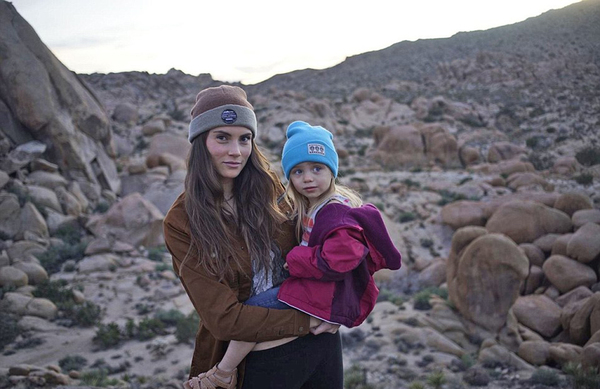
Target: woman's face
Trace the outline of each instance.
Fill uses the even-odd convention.
[[[212,162],[223,183],[231,181],[237,177],[245,166],[252,151],[252,133],[248,128],[239,126],[222,126],[209,131],[206,142],[206,146],[210,154]]]

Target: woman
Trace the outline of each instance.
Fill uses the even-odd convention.
[[[197,335],[190,376],[193,380],[188,385],[194,387],[235,387],[236,373],[220,370],[217,364],[222,358],[229,340],[261,342],[261,351],[252,351],[237,371],[237,388],[342,388],[341,347],[337,327],[295,310],[277,310],[241,304],[248,298],[270,288],[278,282],[278,272],[273,260],[285,255],[296,243],[293,229],[276,200],[284,192],[281,183],[256,145],[257,122],[253,109],[242,89],[227,85],[203,90],[197,96],[193,109],[188,138],[192,145],[189,156],[185,190],[174,203],[164,219],[165,242],[172,255],[174,268],[200,317],[200,327]]]

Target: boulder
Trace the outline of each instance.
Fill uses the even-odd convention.
[[[576,231],[568,242],[567,247],[567,255],[572,258],[583,263],[588,263],[600,257],[600,225],[593,223],[587,223]]]
[[[28,285],[28,279],[27,274],[23,271],[15,267],[11,266],[5,266],[0,268],[0,287],[19,287],[23,286]]]
[[[47,248],[33,241],[19,241],[8,247],[7,252],[10,259],[14,262],[22,260],[30,255],[34,257],[45,252]]]
[[[75,73],[66,68],[42,42],[33,29],[18,13],[10,2],[0,2],[0,46],[2,46],[2,65],[0,69],[0,100],[6,104],[11,118],[26,135],[17,137],[13,132],[9,132],[9,137],[13,138],[13,143],[21,145],[26,137],[42,140],[47,148],[46,155],[50,161],[57,163],[64,172],[68,172],[80,179],[118,192],[120,183],[114,161],[108,156],[113,154],[111,132],[108,118],[102,106],[87,86],[83,84]]]
[[[162,234],[162,222],[164,215],[152,203],[145,199],[138,193],[133,193],[124,198],[119,202],[114,204],[105,214],[92,217],[85,226],[97,237],[102,237],[117,240],[117,239],[135,246],[143,245],[147,247],[152,247],[164,244],[164,238]]]
[[[77,267],[79,273],[83,274],[87,274],[95,272],[109,271],[113,270],[117,268],[118,261],[118,257],[113,254],[108,254],[104,253],[85,257],[78,263]]]
[[[579,163],[575,157],[561,157],[556,159],[552,168],[552,171],[557,174],[568,176],[570,176],[577,172],[581,171],[582,167]]]
[[[567,249],[568,243],[571,238],[574,235],[571,233],[567,233],[569,234],[564,234],[555,240],[552,246],[551,255],[560,255],[567,256]]]
[[[582,367],[586,369],[593,369],[597,372],[600,368],[600,343],[594,343],[585,346],[582,351],[581,355],[581,359]]]
[[[48,238],[49,234],[48,227],[44,218],[38,210],[31,202],[27,202],[24,206],[21,211],[20,218],[20,223],[21,229],[17,235],[17,239],[23,239],[25,232],[29,232],[35,236],[42,238]]]
[[[24,261],[20,261],[13,264],[14,267],[24,272],[27,276],[28,280],[28,284],[33,285],[37,285],[44,281],[48,279],[48,273],[40,264],[33,262]]]
[[[10,292],[5,294],[3,299],[0,302],[0,307],[3,311],[13,313],[22,316],[29,315],[51,320],[55,318],[58,311],[57,307],[49,300],[44,298],[33,298],[17,293]]]
[[[41,206],[47,207],[57,212],[62,213],[62,208],[54,191],[50,189],[44,187],[33,185],[27,185],[27,191],[33,202]]]
[[[0,170],[0,189],[4,188],[7,183],[8,183],[10,179],[9,175],[5,172]]]
[[[403,125],[399,126],[384,126],[376,127],[373,131],[376,148],[372,158],[386,169],[398,169],[398,167],[406,167],[423,166],[427,163],[427,159],[421,133],[415,126],[409,125]]]
[[[460,200],[447,204],[442,208],[441,213],[442,221],[454,229],[469,226],[484,226],[486,221],[484,206],[480,202],[464,200]]]
[[[560,195],[554,204],[554,208],[561,211],[565,212],[570,218],[576,211],[588,209],[593,209],[593,204],[589,197],[583,194],[577,193],[571,192],[573,193],[565,193]]]
[[[489,347],[483,348],[480,351],[477,359],[479,363],[485,366],[508,366],[524,371],[530,371],[534,370],[533,366],[503,346],[495,344]]]
[[[550,345],[547,341],[523,341],[519,346],[518,350],[517,355],[524,360],[532,365],[541,366],[546,364],[548,360],[550,355],[549,351]]]
[[[531,264],[529,274],[526,279],[523,285],[521,290],[522,294],[527,295],[534,293],[543,283],[545,277],[542,268],[538,266],[532,265]]]
[[[491,163],[496,163],[501,161],[510,160],[527,154],[527,149],[521,146],[516,145],[509,142],[498,142],[489,147],[487,160]]]
[[[536,266],[541,267],[545,261],[546,257],[543,251],[537,246],[533,244],[529,243],[522,243],[518,245],[522,249],[529,260],[531,266]]]
[[[544,273],[549,281],[562,293],[566,293],[575,288],[581,286],[591,287],[597,280],[597,276],[593,269],[586,265],[564,256],[560,255],[552,255],[544,262],[543,269]]]
[[[546,338],[549,338],[555,335],[560,331],[561,327],[560,316],[561,318],[561,307],[549,298],[544,295],[529,295],[519,297],[515,302],[512,308],[515,315],[519,322],[531,329],[537,332]]]
[[[156,134],[165,132],[166,128],[164,121],[159,119],[154,119],[144,124],[141,131],[146,136],[151,136]]]
[[[562,212],[533,201],[527,201],[515,200],[501,205],[486,223],[486,229],[491,233],[501,233],[506,235],[517,243],[521,243],[532,242],[536,239],[549,233],[556,233],[561,234],[570,232],[572,225],[570,217]]]
[[[590,339],[590,337],[600,329],[600,292],[596,292],[583,303],[577,310],[569,322],[569,335],[574,344],[583,345]]]
[[[525,188],[529,189],[535,187],[540,187],[546,191],[554,191],[554,186],[537,174],[530,172],[519,172],[513,174],[508,177],[507,182],[508,187],[514,190],[518,190],[521,188]]]
[[[473,147],[467,146],[462,146],[459,150],[459,158],[463,166],[464,167],[468,167],[472,165],[475,165],[481,162],[481,156],[479,150]]]
[[[138,109],[135,105],[125,102],[123,103],[119,103],[114,109],[112,115],[112,119],[120,123],[128,125],[132,125],[137,123],[139,116]]]
[[[586,224],[591,223],[600,224],[600,210],[596,209],[586,209],[580,210],[574,212],[572,216],[572,221],[574,229],[577,229]]]
[[[591,296],[594,293],[590,289],[584,286],[580,286],[575,288],[568,292],[558,297],[555,301],[560,307],[564,307],[570,303],[578,301],[583,300]]]
[[[81,215],[85,210],[83,206],[79,201],[77,197],[70,192],[64,187],[55,188],[55,192],[65,214],[77,217]]]
[[[508,312],[519,295],[521,285],[529,273],[529,262],[527,258],[514,242],[505,236],[498,234],[486,234],[476,238],[458,255],[450,254],[447,277],[449,297],[461,314],[468,319],[491,331],[497,331],[505,325]],[[451,252],[458,253],[459,239],[453,239]]]
[[[570,362],[575,363],[579,363],[581,359],[582,347],[575,345],[567,343],[562,343],[552,343],[549,348],[549,361],[562,366]]]
[[[445,128],[440,123],[431,123],[418,126],[423,139],[427,158],[429,161],[444,167],[459,167],[460,165],[458,154],[458,150],[456,138]]]
[[[21,210],[18,198],[15,194],[9,193],[0,193],[0,233],[9,239],[14,238],[21,228],[20,217]]]
[[[534,240],[533,244],[540,248],[544,253],[550,253],[554,244],[558,238],[562,236],[561,234],[557,234],[551,233],[542,236]]]
[[[45,187],[49,189],[53,190],[59,187],[66,187],[68,183],[66,179],[62,175],[55,173],[45,171],[41,170],[37,170],[30,173],[27,178],[27,182],[33,185]]]
[[[437,287],[446,281],[446,262],[443,260],[436,260],[420,272],[418,278],[418,283],[422,288],[429,287]]]

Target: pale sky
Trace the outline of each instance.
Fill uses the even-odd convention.
[[[43,41],[68,68],[78,73],[141,71],[161,74],[174,67],[193,76],[209,72],[216,81],[241,81],[246,84],[258,83],[276,74],[307,68],[320,69],[336,65],[349,56],[380,49],[405,40],[449,37],[460,31],[482,30],[522,21],[551,9],[562,8],[579,0],[424,0],[404,1],[364,0],[352,6],[350,1],[307,0],[292,2],[281,0],[159,0],[11,0],[17,11],[31,24]]]

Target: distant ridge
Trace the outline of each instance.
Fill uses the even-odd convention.
[[[600,63],[600,0],[585,0],[561,9],[549,11],[539,16],[517,23],[483,31],[465,32],[458,33],[449,38],[399,42],[387,48],[350,57],[338,65],[324,70],[305,69],[275,76],[259,84],[247,86],[250,93],[265,92],[272,87],[306,92],[315,96],[332,97],[344,96],[360,86],[378,89],[393,80],[400,80],[422,82],[435,75],[439,63],[472,57],[482,52],[502,53],[522,57],[531,62],[545,61],[560,57],[573,61]]]

